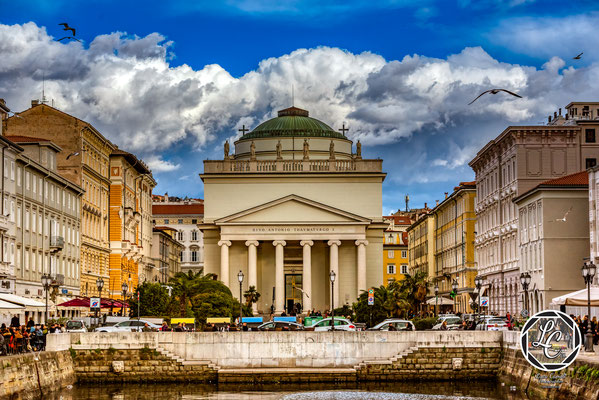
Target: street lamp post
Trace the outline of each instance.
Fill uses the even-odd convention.
[[[126,282],[123,282],[122,284],[123,302],[122,311],[122,315],[125,316],[125,307],[126,297],[128,289],[128,286]]]
[[[242,284],[244,279],[244,275],[242,271],[240,270],[238,274],[239,285],[240,291],[239,290],[240,295],[239,297],[240,307],[239,322],[238,326],[241,333],[242,329]]]
[[[334,283],[336,278],[336,274],[335,272],[331,270],[329,275],[331,284],[331,330],[333,331],[335,330],[334,319]]]
[[[477,314],[481,315],[480,314],[481,312],[480,307],[481,309],[480,303],[481,305],[481,294],[482,282],[482,278],[478,276],[476,276],[475,279],[475,286],[477,290],[478,296],[478,301]],[[476,323],[476,318],[475,321]]]
[[[438,313],[438,295],[439,287],[437,282],[435,282],[434,290],[435,296],[435,317],[437,317]]]
[[[596,267],[593,262],[589,261],[584,263],[582,269],[582,273],[585,283],[587,286],[587,305],[588,309],[587,314],[588,317],[587,322],[587,332],[585,336],[585,351],[589,352],[593,352],[593,334],[591,331],[591,309],[590,290],[591,284],[593,280],[596,273]]]
[[[48,318],[48,294],[49,288],[52,282],[52,279],[50,275],[44,273],[41,278],[41,282],[43,287],[45,291],[45,319],[44,323],[47,324]]]
[[[99,297],[99,307],[101,311],[101,294],[104,284],[104,282],[102,278],[101,277],[96,280],[96,281]],[[96,324],[100,325],[99,324],[98,311],[96,308]]]
[[[458,284],[457,279],[454,279],[452,283],[452,289],[454,293],[454,313],[458,312],[457,311],[457,304],[456,306],[457,298],[457,294]]]
[[[531,277],[529,273],[527,272],[523,272],[525,273],[521,273],[520,278],[521,283],[524,293],[524,309],[528,312],[529,312],[528,307],[528,300],[527,291],[531,281]]]

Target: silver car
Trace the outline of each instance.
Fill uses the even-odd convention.
[[[377,331],[414,331],[416,330],[414,325],[411,321],[398,319],[386,319],[386,320],[378,324],[373,327],[368,329],[370,331],[376,330]]]
[[[334,330],[352,331],[356,331],[356,326],[351,321],[341,317],[334,317]],[[331,331],[331,318],[326,318],[319,321],[306,330],[323,331]]]
[[[446,321],[448,330],[454,330],[459,329],[459,328],[461,324],[461,318],[456,316],[446,316],[439,318],[436,325],[434,325],[432,329],[435,330],[440,330],[443,322]]]
[[[144,327],[147,323],[149,327],[154,330],[159,330],[160,326],[148,321],[142,320],[126,320],[118,323],[112,326],[107,326],[99,327],[94,330],[97,332],[140,332]]]
[[[84,333],[88,331],[88,330],[84,322],[79,320],[68,320],[65,326],[67,332],[80,333]]]

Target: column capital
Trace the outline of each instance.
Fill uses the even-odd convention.
[[[299,242],[302,247],[307,246],[311,246],[309,247],[313,246],[314,242],[311,240],[304,240]]]
[[[328,246],[332,246],[334,245],[339,246],[341,245],[341,241],[339,240],[329,240],[327,243]]]
[[[245,242],[245,245],[249,247],[249,246],[253,245],[257,247],[258,245],[259,247],[259,242],[255,240],[249,240]]]
[[[355,243],[356,246],[363,245],[367,246],[370,243],[367,240],[363,239],[358,239],[360,240],[356,240]]]
[[[222,240],[218,242],[218,246],[222,246],[224,245],[230,247],[232,244],[232,242],[228,240]]]
[[[273,246],[275,246],[275,247],[279,245],[286,246],[286,241],[282,240],[276,240],[272,242]]]

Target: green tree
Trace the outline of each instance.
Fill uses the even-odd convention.
[[[256,289],[256,287],[252,285],[248,289],[248,290],[244,292],[244,295],[247,307],[251,307],[253,303],[257,303],[261,295]]]
[[[388,285],[388,289],[389,293],[385,302],[384,307],[387,312],[387,316],[391,318],[407,318],[409,312],[411,308],[411,304],[407,297],[407,293],[403,289],[401,281],[393,281]]]
[[[372,314],[372,326],[373,326],[384,320],[388,317],[388,312],[386,306],[391,296],[391,293],[387,287],[383,285],[374,289],[374,304],[371,306],[368,305],[368,292],[366,291],[362,292],[358,298],[357,302],[353,304],[353,310],[355,314],[355,321],[361,323],[366,323],[370,328],[370,319]]]
[[[177,312],[177,316],[182,317],[188,316],[188,309],[191,305],[191,298],[198,292],[198,283],[195,275],[191,270],[187,273],[179,272],[168,281],[172,288],[172,295],[179,304],[179,309]]]
[[[427,287],[428,281],[426,272],[417,272],[415,275],[405,274],[404,279],[399,282],[399,289],[403,294],[403,296],[411,306],[412,311],[415,313],[418,311],[420,304],[426,300],[427,292]]]
[[[139,312],[140,316],[164,316],[168,314],[167,311],[169,306],[170,298],[166,289],[158,283],[145,282],[136,289],[140,291]],[[137,315],[138,306],[137,295],[137,291],[133,293],[132,297],[129,301],[130,315]]]

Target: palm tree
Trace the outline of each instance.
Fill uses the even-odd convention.
[[[420,303],[426,301],[428,280],[426,272],[418,271],[414,275],[406,274],[400,284],[400,291],[404,293],[404,297],[411,306],[415,313],[418,309]]]
[[[252,285],[253,286],[250,286],[248,290],[244,292],[244,296],[246,300],[246,305],[247,307],[251,307],[253,303],[257,303],[257,302],[261,296],[261,295],[258,291],[257,293],[256,287]]]
[[[180,316],[186,316],[186,311],[192,297],[197,294],[198,284],[195,274],[190,270],[188,273],[180,272],[173,277],[169,279],[169,282],[172,287],[172,295],[179,301],[179,312]]]
[[[388,292],[387,299],[385,303],[385,308],[387,312],[388,317],[394,317],[398,318],[402,317],[406,317],[408,312],[411,308],[411,303],[407,300],[406,296],[406,292],[402,290],[401,284],[397,281],[392,281],[388,286]]]

